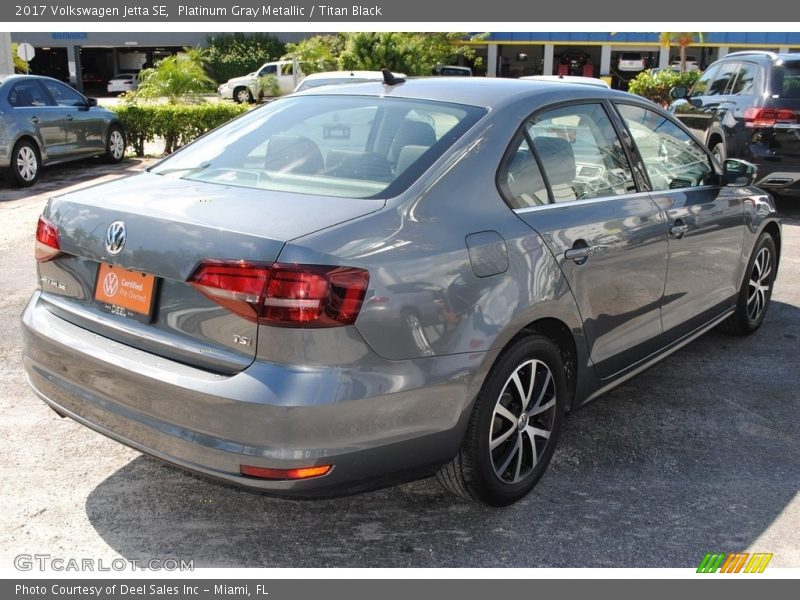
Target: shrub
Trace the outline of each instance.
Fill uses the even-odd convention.
[[[206,53],[207,64],[211,75],[217,82],[225,82],[232,78],[242,76],[257,70],[263,63],[276,60],[285,53],[285,45],[272,36],[259,33],[248,35],[241,33],[232,34],[222,34],[207,38],[208,46]]]
[[[213,90],[214,86],[213,80],[209,78],[205,71],[201,56],[193,49],[192,52],[167,57],[157,62],[154,68],[144,69],[139,74],[140,83],[138,89],[130,95],[136,98],[154,98],[165,97],[171,102],[176,102],[179,98],[183,98]]]
[[[670,89],[677,86],[685,86],[688,90],[702,74],[698,71],[682,73],[670,70],[659,71],[654,75],[651,70],[645,70],[629,82],[628,92],[642,96],[664,107],[668,107],[671,102],[669,95]]]
[[[201,135],[223,124],[247,111],[247,106],[221,102],[198,104],[122,104],[114,108],[124,125],[128,142],[138,156],[144,156],[144,144],[161,137],[165,143],[165,153],[169,153],[195,139]]]

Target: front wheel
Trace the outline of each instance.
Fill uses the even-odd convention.
[[[717,142],[711,149],[712,154],[716,158],[720,165],[724,165],[723,164],[726,158],[726,151],[725,146],[723,142]]]
[[[105,158],[106,162],[114,164],[119,162],[124,158],[125,145],[126,145],[124,133],[120,127],[116,125],[112,125],[109,129],[106,142]]]
[[[238,87],[234,92],[234,98],[237,103],[253,103],[253,97],[251,91],[246,87]]]
[[[777,254],[775,243],[770,234],[763,232],[758,239],[749,261],[743,282],[740,289],[735,313],[722,323],[723,330],[736,335],[747,335],[756,331],[761,325],[765,317],[771,297],[776,272]]]
[[[567,395],[566,377],[560,351],[550,340],[540,335],[531,335],[518,341],[503,354],[491,371],[477,398],[460,451],[453,460],[436,475],[444,487],[457,495],[493,506],[507,506],[527,495],[541,477],[550,461],[559,436]]]

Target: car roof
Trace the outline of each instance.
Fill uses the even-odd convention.
[[[334,78],[348,79],[351,78],[374,78],[382,80],[383,76],[381,71],[355,70],[342,70],[340,71],[331,71],[314,73],[306,76],[307,80]],[[399,73],[393,73],[397,77],[404,77],[404,75]]]
[[[0,84],[15,81],[27,79],[50,80],[59,81],[51,77],[39,75],[31,74],[13,74],[11,75],[0,75]]]
[[[520,77],[521,80],[540,81],[546,81],[560,83],[572,83],[582,85],[587,85],[605,88],[611,87],[603,80],[591,77],[581,76],[559,75],[533,75]]]
[[[409,79],[403,83],[392,86],[385,85],[381,82],[353,83],[346,86],[323,86],[302,91],[293,96],[320,95],[346,95],[379,96],[429,100],[490,108],[505,105],[523,97],[539,93],[550,96],[562,95],[571,98],[594,97],[631,98],[630,94],[592,85],[562,82],[537,81],[501,78],[484,78],[480,77],[466,78],[423,77]]]

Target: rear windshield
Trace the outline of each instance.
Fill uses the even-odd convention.
[[[438,102],[367,96],[315,96],[282,98],[247,114],[218,129],[153,167],[150,172],[165,176],[249,188],[352,198],[390,197],[402,192],[429,166],[487,111],[482,108]]]
[[[800,61],[795,61],[791,62],[786,62],[781,66],[774,67],[772,81],[772,90],[773,98],[785,98],[800,99]]]
[[[637,61],[642,60],[642,55],[639,53],[624,52],[621,56],[621,60],[632,61]]]

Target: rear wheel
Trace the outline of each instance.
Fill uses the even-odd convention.
[[[12,185],[23,187],[31,186],[37,181],[41,168],[41,160],[38,149],[32,141],[28,140],[20,140],[15,145],[12,151],[11,158],[7,174],[7,178]]]
[[[112,125],[109,129],[106,142],[105,161],[111,163],[117,163],[123,160],[126,143],[124,133],[120,127],[116,125]]]
[[[504,353],[493,368],[477,398],[462,446],[455,458],[438,473],[437,478],[448,490],[460,496],[494,506],[508,505],[524,497],[542,476],[552,456],[560,432],[567,391],[565,372],[559,351],[549,339],[539,335],[532,335],[518,341]]]
[[[758,239],[748,264],[744,280],[740,289],[735,312],[722,325],[724,330],[730,333],[738,335],[747,335],[756,331],[761,325],[765,317],[770,301],[776,270],[777,254],[774,239],[765,231]]]
[[[253,97],[250,91],[247,87],[239,87],[234,90],[234,98],[237,103],[253,103]]]

